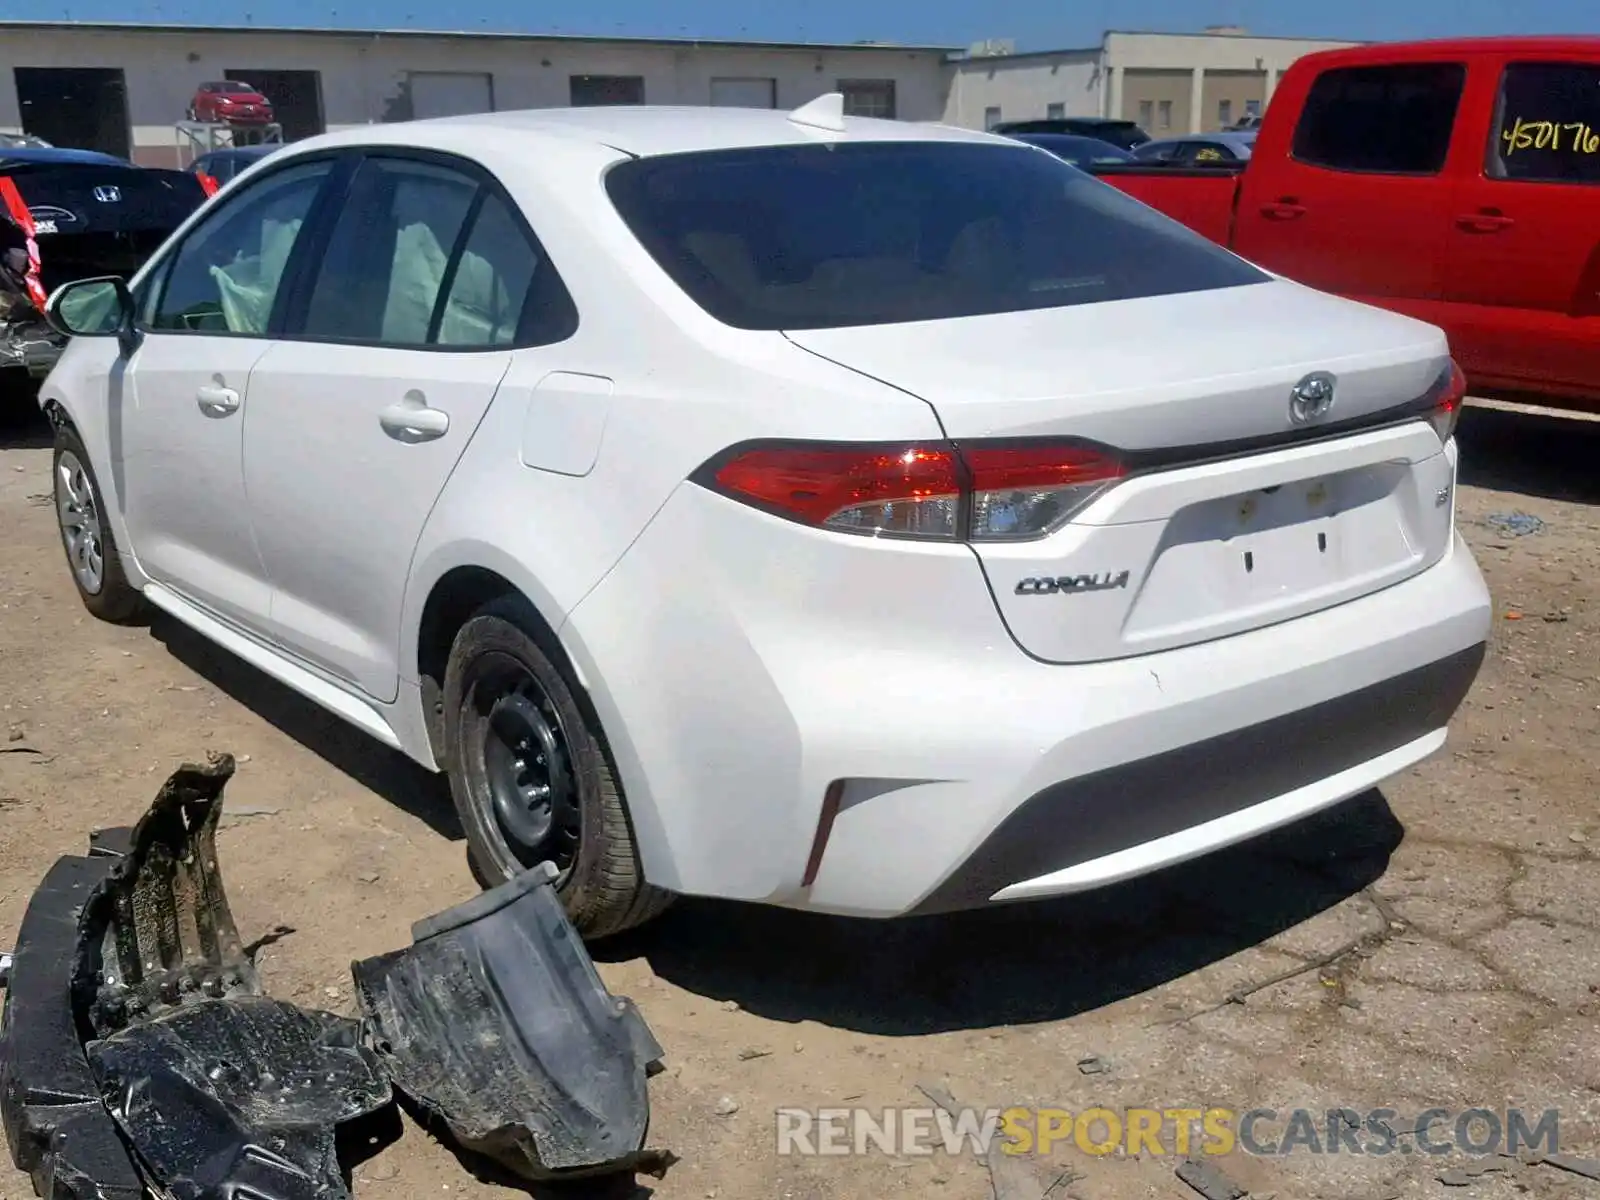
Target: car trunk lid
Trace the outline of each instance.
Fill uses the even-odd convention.
[[[1445,554],[1451,539],[1453,467],[1427,421],[1406,419],[1450,366],[1444,336],[1430,326],[1278,281],[1230,289],[947,321],[790,332],[802,348],[916,395],[931,405],[952,441],[1053,438],[1084,440],[1114,449],[1129,473],[1055,531],[1034,541],[973,541],[1004,621],[1024,650],[1048,662],[1095,661],[1176,647],[1300,616],[1389,586],[1426,568]],[[1332,409],[1305,422],[1291,415],[1291,394],[1307,376],[1323,371],[1336,377]]]
[[[185,172],[109,164],[65,163],[15,165],[5,171],[31,216],[39,252],[42,282],[47,292],[71,280],[99,275],[129,276],[207,198],[198,178]]]

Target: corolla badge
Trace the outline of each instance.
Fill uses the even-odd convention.
[[[1290,395],[1289,412],[1292,423],[1305,424],[1323,417],[1330,411],[1334,404],[1336,380],[1332,374],[1327,372],[1314,372],[1301,379],[1294,387]]]
[[[1129,584],[1131,572],[1124,570],[1117,573],[1107,572],[1069,576],[1024,578],[1015,585],[1014,594],[1026,595],[1077,594],[1126,588]]]

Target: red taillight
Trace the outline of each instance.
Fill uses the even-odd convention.
[[[826,446],[802,443],[757,446],[738,451],[704,470],[697,478],[721,492],[787,518],[831,530],[877,536],[985,540],[1019,540],[1041,536],[1059,527],[1105,488],[1126,474],[1123,465],[1105,452],[1073,442],[929,444]]]
[[[973,540],[1020,540],[1040,536],[1057,529],[1105,489],[1127,474],[1123,465],[1107,453],[1078,443],[1046,443],[1004,446],[966,445],[959,452],[971,478],[972,502],[968,533]]]
[[[1436,401],[1429,418],[1442,444],[1447,443],[1454,434],[1467,391],[1467,382],[1461,369],[1452,358],[1437,387],[1439,389]]]

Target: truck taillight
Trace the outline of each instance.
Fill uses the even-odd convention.
[[[1467,385],[1465,377],[1459,366],[1452,359],[1435,387],[1436,399],[1429,417],[1442,445],[1448,443],[1455,431],[1466,395]]]
[[[693,478],[716,491],[779,516],[824,529],[863,535],[942,540],[1023,540],[1051,533],[1127,473],[1119,460],[1097,448],[1067,441],[981,442],[964,443],[851,444],[767,443],[737,448],[705,465]]]

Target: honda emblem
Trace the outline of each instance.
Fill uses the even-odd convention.
[[[121,194],[119,187],[108,185],[101,185],[93,188],[93,196],[100,203],[111,203],[120,202]]]

